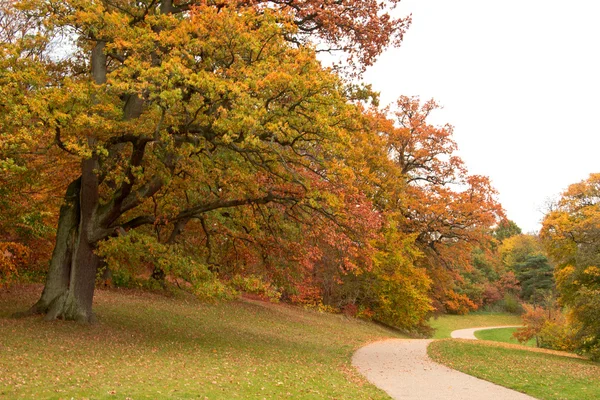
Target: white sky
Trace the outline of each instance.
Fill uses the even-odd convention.
[[[387,51],[363,78],[380,92],[383,105],[392,102],[400,95],[419,95],[423,101],[433,97],[445,108],[434,113],[431,121],[436,124],[450,123],[455,126],[455,139],[470,173],[489,176],[510,219],[514,220],[525,232],[538,231],[547,200],[554,198],[570,184],[583,180],[591,173],[600,171],[600,2],[595,0],[403,0],[398,10],[401,16],[412,12],[413,22],[400,48]]]

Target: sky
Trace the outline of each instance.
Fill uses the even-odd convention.
[[[396,12],[400,15],[412,14],[413,21],[400,48],[390,49],[380,56],[378,62],[367,70],[363,79],[381,93],[382,104],[392,103],[399,95],[418,96],[423,100],[433,98],[444,108],[432,114],[431,122],[437,125],[449,123],[455,127],[454,136],[461,156],[470,173],[489,176],[509,217],[526,233],[538,231],[549,201],[555,199],[571,184],[586,179],[591,173],[600,171],[600,2],[592,0],[501,0],[403,0]]]

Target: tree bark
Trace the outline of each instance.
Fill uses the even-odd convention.
[[[81,188],[81,180],[79,177],[69,185],[66,192],[64,202],[60,210],[56,241],[49,268],[44,289],[40,299],[29,311],[35,314],[46,313],[56,300],[68,291],[70,279],[70,268],[74,246],[74,241],[78,234],[79,218],[79,200]]]
[[[95,157],[82,161],[82,176],[70,184],[65,195],[65,203],[61,208],[57,233],[57,239],[46,280],[46,284],[40,300],[30,309],[29,313],[44,314],[47,320],[59,319],[72,320],[80,322],[91,322],[95,320],[92,308],[96,276],[99,264],[99,257],[94,254],[94,247],[95,213],[98,203],[98,179],[94,172],[94,168],[97,164]]]

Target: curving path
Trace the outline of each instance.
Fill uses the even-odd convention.
[[[359,349],[352,358],[352,363],[369,381],[388,393],[394,399],[441,400],[480,400],[484,399],[503,400],[518,400],[535,399],[530,396],[502,387],[457,371],[432,361],[427,355],[427,347],[432,340],[422,339],[391,339],[373,343]]]

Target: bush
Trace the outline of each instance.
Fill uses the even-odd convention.
[[[499,303],[503,311],[513,314],[519,314],[523,312],[523,307],[519,299],[516,295],[511,293],[506,293],[504,297]]]
[[[112,273],[112,282],[115,286],[151,289],[166,289],[169,282],[173,282],[180,288],[191,292],[203,301],[228,300],[235,298],[238,293],[230,286],[226,285],[219,280],[217,275],[209,270],[208,266],[187,255],[178,246],[169,246],[159,242],[155,237],[136,231],[132,231],[125,235],[108,239],[99,244],[97,254],[101,256]],[[180,287],[180,280],[184,282]]]
[[[524,304],[523,307],[525,311],[522,316],[524,327],[517,329],[513,336],[522,343],[534,338],[538,347],[556,350],[567,351],[572,351],[576,348],[575,331],[569,325],[565,316],[559,309],[553,308],[544,309],[543,307]]]
[[[478,307],[466,294],[458,293],[452,290],[446,291],[446,298],[443,302],[444,307],[449,314],[464,315],[470,312],[478,309]]]
[[[564,351],[572,351],[576,349],[575,331],[569,325],[563,315],[560,313],[561,317],[551,321],[547,319],[539,333],[539,347]]]
[[[207,302],[214,302],[219,300],[223,300],[227,301],[232,300],[239,294],[237,292],[217,279],[211,279],[209,280],[199,281],[194,284],[192,291],[195,296],[202,301]]]
[[[272,302],[278,302],[281,298],[281,294],[271,283],[263,281],[260,277],[253,275],[243,277],[238,274],[231,279],[230,284],[236,289],[242,292],[258,295]]]
[[[482,305],[490,305],[495,304],[502,300],[503,298],[502,294],[497,285],[488,282],[484,285],[482,297],[483,295]]]
[[[524,311],[522,318],[524,327],[516,330],[513,335],[519,342],[523,343],[528,341],[534,337],[536,340],[536,344],[539,348],[540,342],[539,335],[547,319],[545,310],[538,306],[534,306],[527,304],[523,304]]]

